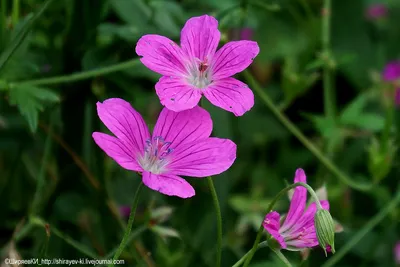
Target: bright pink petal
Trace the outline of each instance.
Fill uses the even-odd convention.
[[[179,75],[186,72],[186,69],[183,64],[184,56],[180,47],[172,41],[164,36],[148,34],[140,38],[136,46],[136,53],[140,56],[142,56],[141,61],[144,65],[153,71],[159,73],[163,75]]]
[[[211,59],[214,55],[220,40],[220,33],[218,29],[218,21],[214,17],[205,15],[198,17],[194,17],[188,20],[184,26],[181,32],[181,46],[183,51],[185,51],[188,56],[192,58],[196,58],[202,61]]]
[[[153,174],[149,172],[143,172],[142,182],[149,188],[169,196],[177,196],[181,198],[187,198],[191,197],[195,195],[195,190],[187,181],[180,177],[175,175],[167,174],[159,175]]]
[[[228,111],[233,112],[237,116],[242,116],[244,113],[252,108],[254,104],[254,95],[252,91],[248,87],[248,86],[240,81],[233,78],[225,78],[214,82],[204,90],[204,95],[212,104]]]
[[[114,137],[104,133],[94,132],[92,136],[97,145],[110,157],[114,160],[122,167],[128,170],[139,171],[143,170],[134,157],[131,149],[129,145],[118,139]]]
[[[282,232],[287,230],[291,228],[294,224],[296,224],[302,215],[304,211],[306,205],[307,197],[307,189],[301,186],[297,186],[294,191],[287,217],[286,217],[285,221],[282,226]],[[295,174],[294,183],[301,182],[306,183],[306,177],[305,173],[303,169],[297,169]]]
[[[176,151],[182,146],[206,139],[211,135],[212,129],[212,122],[210,114],[203,108],[196,106],[194,108],[180,112],[175,112],[165,108],[161,112],[153,131],[153,137],[160,136],[167,142],[172,143],[169,147]]]
[[[226,44],[220,49],[216,53],[211,66],[214,80],[225,78],[233,75],[242,71],[248,67],[252,63],[254,59],[259,53],[259,48],[257,42],[251,41],[243,40],[241,41],[233,41]]]
[[[220,174],[228,169],[232,165],[236,158],[236,144],[227,139],[213,138],[206,138],[208,139],[193,142],[175,149],[171,155],[171,161],[168,165],[168,169],[170,174],[198,177],[203,177]]]
[[[309,206],[302,216],[299,218],[290,231],[293,232],[303,228],[307,228],[310,226],[314,227],[314,220],[315,214],[317,210],[316,203],[314,202],[309,205]],[[321,200],[321,205],[324,209],[329,210],[329,202],[326,200]]]
[[[148,128],[141,115],[135,110],[132,107],[127,101],[117,98],[109,98],[102,103],[97,101],[97,109],[98,115],[107,128],[119,139],[126,144],[133,156],[144,153],[145,141],[150,138],[150,134]]]
[[[169,109],[177,112],[185,110],[190,109],[196,106],[201,98],[201,93],[198,89],[191,85],[185,83],[180,77],[170,76],[162,76],[159,80],[155,86],[156,92],[160,100],[161,104],[165,106]]]
[[[316,234],[315,229],[310,230],[312,231],[300,233],[302,234],[301,235],[294,239],[292,239],[288,241],[286,241],[286,244],[289,246],[299,248],[311,248],[317,246],[319,243]]]
[[[267,214],[263,222],[263,226],[266,231],[276,240],[278,241],[282,248],[286,248],[286,244],[283,237],[281,236],[279,232],[280,224],[280,214],[275,211],[274,211]]]

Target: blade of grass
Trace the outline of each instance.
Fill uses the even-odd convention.
[[[10,59],[17,49],[21,44],[31,29],[34,24],[43,13],[54,0],[46,0],[42,5],[38,11],[29,20],[27,24],[19,31],[14,39],[8,48],[6,48],[0,56],[0,72],[4,67],[5,65]]]

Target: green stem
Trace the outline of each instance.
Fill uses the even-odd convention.
[[[272,250],[285,265],[289,267],[293,267],[292,266],[288,259],[284,256],[280,250],[276,249],[272,249]]]
[[[242,258],[237,261],[232,267],[238,267],[243,263],[246,258],[250,253],[252,251],[248,251],[243,257],[242,255]],[[264,241],[260,243],[257,246],[257,250],[261,248],[267,247],[268,246],[268,242],[266,241]]]
[[[208,176],[210,177],[207,177],[209,187],[211,192],[215,210],[216,211],[217,221],[217,250],[216,263],[216,267],[219,267],[221,263],[222,243],[222,218],[218,198],[212,179],[212,177]]]
[[[86,247],[65,234],[56,228],[52,226],[50,228],[50,233],[53,233],[68,244],[75,248],[77,250],[81,252],[82,254],[92,258],[92,259],[96,259],[99,257],[91,251]],[[39,226],[45,228],[46,223],[40,218],[38,217],[32,216],[29,221],[31,225],[35,226]]]
[[[10,84],[10,86],[14,86],[17,84],[42,85],[51,85],[63,83],[69,83],[81,80],[83,80],[98,76],[104,75],[134,67],[140,64],[140,59],[133,59],[121,63],[93,70],[66,75],[53,77],[34,80],[30,80],[13,83]]]
[[[37,180],[37,184],[35,193],[31,209],[31,215],[34,215],[39,213],[42,200],[41,198],[45,195],[44,193],[46,182],[46,169],[51,155],[52,137],[52,129],[54,121],[53,117],[51,120],[49,127],[49,132],[46,138],[44,149],[44,152],[42,162]]]
[[[32,16],[31,16],[29,20],[23,28],[19,30],[9,46],[5,49],[3,51],[0,56],[0,71],[3,69],[7,62],[11,59],[12,55],[16,52],[17,48],[21,45],[23,41],[30,31],[30,30],[35,23],[40,17],[43,13],[54,0],[46,0],[41,6],[37,12]]]
[[[351,187],[360,191],[368,191],[373,188],[374,184],[370,183],[364,183],[352,181],[349,177],[339,170],[331,160],[324,156],[322,152],[310,141],[307,138],[284,114],[280,112],[271,99],[261,88],[249,72],[245,71],[244,73],[251,86],[259,95],[266,105],[284,126],[306,147],[323,165],[340,179],[344,183]]]
[[[326,61],[323,68],[323,77],[324,99],[324,108],[325,114],[329,119],[334,120],[335,116],[335,102],[332,85],[332,70],[330,64],[331,57],[330,40],[330,32],[331,26],[330,28],[331,8],[331,0],[324,0],[324,4],[323,8],[324,12],[322,22],[322,42],[323,56],[325,57]]]
[[[4,41],[2,40],[6,40],[7,19],[7,1],[9,0],[0,0],[0,35],[1,33],[0,37],[2,41],[3,43]],[[4,43],[2,44],[0,44],[0,48],[2,51],[3,47]]]
[[[385,127],[384,130],[382,134],[382,145],[383,151],[385,154],[388,153],[391,130],[391,129],[393,125],[394,117],[394,106],[392,98],[389,104],[388,102],[386,113]]]
[[[13,0],[12,17],[12,25],[15,27],[17,24],[19,20],[20,8],[20,0]]]
[[[299,182],[288,186],[280,191],[274,198],[269,205],[267,210],[268,214],[273,208],[277,201],[285,194],[290,190],[298,186],[300,186],[305,187],[314,199],[318,209],[322,209],[322,206],[315,192],[308,184],[300,182]],[[248,256],[244,264],[244,267],[248,266],[252,258],[257,250],[258,243],[260,242],[264,229],[263,225],[261,224],[257,234],[256,239],[251,250],[250,251]]]
[[[345,245],[343,245],[339,251],[321,266],[323,267],[330,267],[335,265],[341,259],[355,246],[360,242],[365,235],[371,232],[373,228],[379,224],[392,210],[396,209],[400,202],[400,189],[398,189],[396,194],[394,198],[378,213],[365,224],[363,228],[358,231]]]
[[[123,251],[129,239],[136,211],[137,206],[139,201],[139,196],[143,183],[141,182],[138,187],[135,194],[133,203],[132,205],[130,214],[127,226],[122,240],[118,249],[114,255],[113,260],[115,262],[119,257]],[[115,264],[113,263],[112,263],[107,266],[111,267]]]

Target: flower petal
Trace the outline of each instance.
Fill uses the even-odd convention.
[[[153,137],[160,136],[167,142],[171,142],[170,146],[174,151],[178,150],[182,146],[206,139],[211,135],[212,129],[212,122],[210,114],[203,108],[196,106],[194,108],[180,112],[175,112],[165,108],[161,112],[153,131]]]
[[[128,144],[110,135],[98,132],[93,132],[92,136],[97,145],[110,157],[114,160],[122,167],[128,170],[139,171],[143,170],[134,157]]]
[[[278,241],[282,248],[286,248],[286,244],[283,237],[281,236],[279,232],[280,224],[280,214],[275,211],[274,211],[267,214],[263,222],[263,226],[266,231],[276,240]]]
[[[195,195],[195,190],[187,181],[180,177],[175,175],[167,174],[159,175],[153,174],[149,172],[143,172],[143,176],[142,180],[145,185],[150,188],[163,194],[170,196],[177,196],[181,198],[187,198],[191,197]]]
[[[204,95],[210,102],[216,106],[231,112],[237,116],[241,116],[248,111],[254,106],[254,94],[246,84],[240,81],[233,78],[226,78],[214,82],[204,90]]]
[[[202,15],[204,16],[194,17],[188,20],[185,24],[181,32],[181,46],[183,51],[185,51],[188,56],[192,58],[196,58],[202,61],[207,59],[211,59],[214,55],[219,43],[220,39],[220,33],[218,29],[218,21],[214,17],[206,15]]]
[[[170,174],[198,177],[203,177],[220,174],[228,169],[232,165],[236,158],[236,144],[229,139],[211,138],[206,138],[208,139],[195,142],[179,147],[179,149],[174,150],[171,156],[171,161],[168,165],[168,169]]]
[[[193,86],[186,84],[182,81],[180,77],[172,76],[162,76],[159,80],[155,86],[156,92],[160,100],[161,104],[165,106],[169,109],[177,112],[185,110],[190,109],[196,106],[201,98],[201,93],[198,89]]]
[[[212,104],[228,111],[233,112],[237,116],[242,116],[244,113],[252,108],[254,104],[254,95],[252,91],[248,87],[248,86],[240,81],[233,78],[226,78],[214,82],[204,90],[204,95]]]
[[[387,64],[386,65],[383,71],[383,80],[386,81],[395,81],[398,79],[400,79],[400,61],[392,61]]]
[[[182,51],[180,47],[172,41],[164,36],[149,34],[150,35],[145,35],[138,40],[136,47],[136,53],[140,56],[142,56],[140,60],[145,66],[155,72],[159,73],[163,75],[178,75],[182,73],[186,73],[186,69],[182,63],[185,59]]]
[[[292,248],[292,250],[296,250],[306,248],[311,248],[317,246],[319,243],[316,234],[315,229],[307,229],[311,231],[308,232],[303,234],[297,238],[286,241],[288,248]]]
[[[225,78],[233,75],[242,71],[248,67],[252,63],[254,59],[259,53],[259,48],[257,42],[251,41],[244,40],[240,41],[233,41],[226,44],[220,49],[216,53],[211,64],[212,71],[214,80]]]
[[[135,157],[144,152],[146,140],[150,138],[150,134],[148,128],[141,115],[135,110],[131,106],[127,101],[117,98],[111,98],[104,101],[103,103],[99,102],[97,104],[97,109],[98,115],[107,128],[119,139],[124,142],[128,148],[131,155]]]
[[[290,205],[289,211],[284,223],[283,223],[281,231],[284,232],[291,228],[293,225],[297,223],[304,211],[306,205],[307,195],[307,189],[301,186],[297,186],[295,189]],[[300,169],[297,169],[295,174],[294,183],[301,182],[306,183],[306,176],[304,170],[299,168]]]
[[[302,216],[298,219],[294,226],[290,229],[290,232],[294,232],[304,228],[314,227],[314,220],[315,214],[317,210],[316,203],[314,202],[309,205],[309,206]],[[324,209],[329,210],[329,202],[326,200],[321,200],[321,205]]]

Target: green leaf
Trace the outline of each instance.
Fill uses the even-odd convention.
[[[359,96],[355,99],[349,104],[347,106],[342,112],[340,116],[340,119],[341,123],[346,124],[352,124],[360,120],[360,116],[367,103],[368,99],[367,95],[365,94],[364,94]]]
[[[38,122],[38,117],[39,111],[43,111],[45,102],[58,102],[59,98],[57,94],[47,89],[31,86],[29,84],[25,85],[21,84],[9,90],[9,101],[11,105],[16,105],[21,113],[26,119],[29,125],[31,132],[35,132],[37,128]]]
[[[157,225],[150,228],[153,232],[159,235],[164,238],[169,237],[181,238],[180,235],[177,230],[176,230],[172,228]]]
[[[110,2],[113,8],[120,18],[127,23],[135,26],[139,28],[146,25],[150,18],[151,14],[151,10],[146,4],[143,0],[134,0],[136,1],[128,0],[111,0]]]
[[[383,130],[385,123],[385,118],[382,116],[378,114],[372,113],[365,113],[361,115],[360,116],[360,117],[352,123],[352,125],[360,128],[365,130],[369,130],[374,132],[378,132],[382,130]]]
[[[33,25],[42,14],[44,11],[50,4],[53,0],[47,0],[41,7],[36,14],[27,19],[26,23],[17,34],[15,38],[14,37],[11,44],[0,56],[0,70],[2,70],[5,65],[17,49],[21,44],[29,32],[31,28]]]

